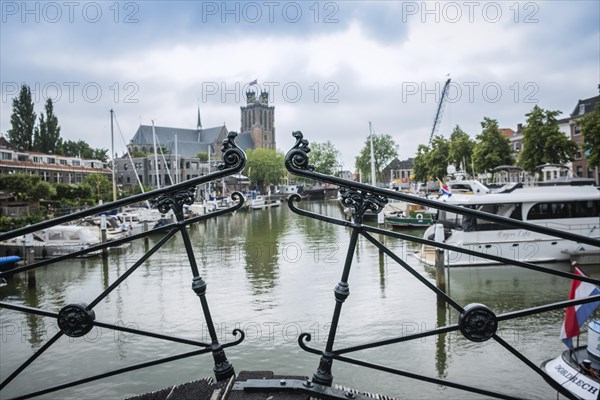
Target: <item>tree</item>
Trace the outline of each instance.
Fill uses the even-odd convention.
[[[98,173],[92,173],[85,177],[84,184],[89,185],[91,188],[95,196],[97,202],[101,199],[108,199],[112,198],[112,185],[109,179],[105,175]]]
[[[60,148],[60,152],[66,156],[73,157],[79,157],[85,159],[93,159],[100,160],[106,162],[108,158],[108,149],[96,149],[92,148],[83,140],[76,141],[67,140],[62,143]]]
[[[562,112],[556,111],[544,110],[536,105],[530,113],[526,114],[527,122],[523,132],[523,146],[519,156],[518,162],[521,167],[530,172],[534,172],[535,168],[540,165],[548,163],[564,163],[571,161],[577,149],[576,145],[560,131],[556,117]]]
[[[398,156],[398,146],[390,135],[386,134],[373,134],[374,161],[376,174],[376,179],[381,181],[381,170],[388,165],[391,160]],[[355,165],[361,174],[363,181],[370,181],[371,173],[371,161],[370,138],[369,136],[366,140],[364,145],[355,161]]]
[[[473,162],[477,171],[482,172],[489,171],[498,166],[503,165],[513,165],[513,159],[512,152],[509,141],[499,130],[497,121],[484,116],[484,120],[481,124],[483,130],[476,138],[476,143],[473,149]]]
[[[48,199],[55,195],[56,191],[50,183],[43,181],[39,175],[19,174],[2,174],[0,177],[0,186],[4,192],[11,193],[20,200],[42,199]]]
[[[286,173],[284,165],[284,155],[278,152],[274,149],[260,148],[256,149],[247,151],[247,162],[244,174],[248,176],[253,186],[257,185],[262,189],[268,185],[281,183]]]
[[[30,88],[26,85],[22,85],[19,96],[13,99],[13,111],[11,117],[11,128],[7,132],[8,139],[11,144],[28,151],[32,149],[32,141],[34,130],[36,115],[34,111],[34,105],[32,100]]]
[[[311,143],[310,145],[309,162],[315,167],[315,171],[327,175],[335,175],[339,170],[341,165],[340,158],[341,154],[330,141],[323,143]]]
[[[33,142],[33,149],[45,153],[55,153],[60,152],[62,141],[60,135],[60,127],[58,124],[58,119],[54,113],[52,99],[47,99],[45,107],[46,117],[44,120],[44,114],[40,112],[39,122],[38,126],[35,128]]]
[[[590,166],[600,166],[600,101],[596,105],[594,110],[581,118],[578,122],[584,140],[583,145],[584,154]]]
[[[466,132],[464,132],[457,124],[450,136],[449,148],[448,163],[457,166],[464,164],[463,167],[465,171],[469,171],[469,163],[472,158],[473,150],[475,143]],[[470,171],[472,175],[474,171]]]
[[[200,152],[197,154],[197,158],[202,162],[207,162],[208,160],[208,153],[206,152]]]
[[[429,178],[430,174],[428,169],[427,162],[428,156],[431,149],[426,145],[421,144],[418,147],[416,156],[413,162],[413,169],[414,179],[418,182],[426,182]]]
[[[447,175],[447,167],[449,163],[449,159],[450,145],[449,141],[438,135],[439,136],[434,137],[431,143],[431,150],[427,153],[426,164],[427,170],[430,178],[434,180],[438,178],[441,179]]]

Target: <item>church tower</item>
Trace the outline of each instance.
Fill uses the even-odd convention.
[[[264,91],[261,92],[257,101],[255,91],[247,91],[246,96],[247,104],[241,108],[241,125],[240,132],[249,132],[254,144],[254,148],[269,148],[276,149],[275,131],[274,122],[274,106],[268,106],[268,92]]]

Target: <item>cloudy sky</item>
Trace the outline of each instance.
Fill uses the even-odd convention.
[[[293,144],[291,132],[300,129],[311,142],[331,141],[341,151],[345,169],[353,169],[355,157],[369,134],[369,120],[375,133],[389,133],[399,146],[400,159],[414,156],[417,145],[428,142],[442,87],[449,73],[452,84],[438,133],[447,137],[456,124],[475,138],[485,116],[497,119],[501,127],[514,128],[535,105],[563,112],[563,117],[571,113],[578,99],[597,96],[600,79],[600,1],[409,2],[405,1],[244,2],[154,1],[39,2],[1,1],[2,15],[0,38],[0,78],[2,85],[0,133],[9,129],[12,100],[22,82],[31,86],[38,115],[47,97],[54,99],[63,139],[85,139],[92,147],[110,148],[110,108],[114,109],[117,120],[115,147],[119,155],[124,151],[123,139],[129,141],[140,123],[195,129],[199,105],[204,128],[225,124],[229,130],[240,131],[240,112],[248,82],[258,80],[256,90],[268,90],[274,107],[278,149],[286,153]]]

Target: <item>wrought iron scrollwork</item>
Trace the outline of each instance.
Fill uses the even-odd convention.
[[[460,314],[459,321],[460,332],[468,339],[474,342],[481,342],[489,340],[496,333],[498,326],[498,321],[496,316],[489,308],[482,304],[473,303],[464,307],[464,311]]]
[[[309,159],[308,154],[310,151],[309,144],[308,140],[304,139],[302,133],[298,131],[292,133],[292,136],[296,138],[296,143],[292,148],[287,154],[285,160],[286,167],[290,170],[310,171],[310,172],[314,171],[314,166],[309,164]]]
[[[57,321],[60,330],[66,335],[70,337],[80,337],[85,335],[90,332],[94,325],[95,315],[94,311],[90,309],[88,310],[86,304],[68,304],[59,311]]]
[[[172,209],[177,216],[181,213],[183,213],[183,206],[193,204],[195,197],[196,187],[195,185],[184,188],[172,193],[165,194],[151,200],[151,206],[157,208],[161,213],[166,214]]]
[[[344,187],[340,189],[341,201],[344,206],[351,208],[355,219],[358,222],[362,221],[364,214],[369,210],[375,213],[380,213],[388,202],[387,198],[383,196],[351,188]]]
[[[216,167],[221,171],[227,169],[235,169],[245,162],[245,155],[243,151],[237,145],[234,140],[238,133],[233,132],[229,132],[228,137],[223,140],[221,149],[223,161]]]

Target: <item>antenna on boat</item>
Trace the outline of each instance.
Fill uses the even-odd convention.
[[[435,114],[433,127],[431,132],[429,142],[430,147],[434,136],[438,129],[442,119],[444,108],[448,93],[449,89],[449,85],[452,79],[448,77],[443,87],[439,104]]]
[[[111,149],[112,171],[112,183],[113,197],[113,201],[117,201],[116,188],[115,170],[116,166],[115,161],[114,138],[113,117],[113,113],[114,113],[113,109],[110,109],[111,121]]]

